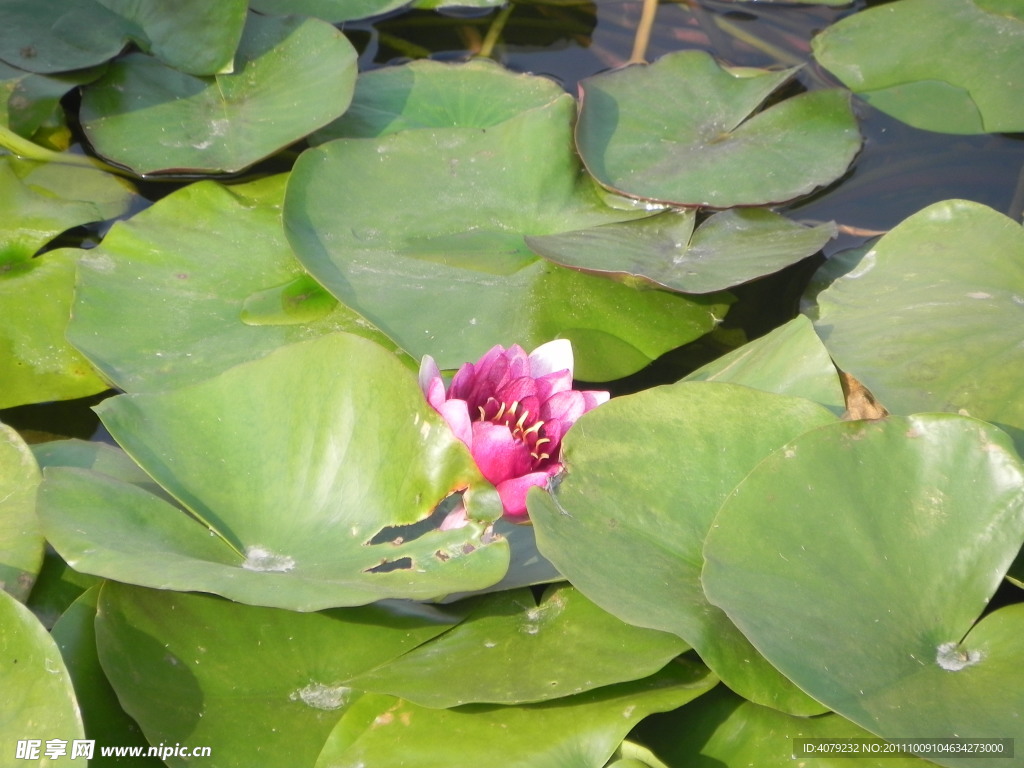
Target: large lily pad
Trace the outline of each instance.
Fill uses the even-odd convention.
[[[39,73],[65,72],[95,66],[115,57],[129,42],[134,42],[180,71],[201,75],[210,75],[230,69],[246,17],[247,2],[243,0],[221,0],[214,4],[201,0],[182,0],[169,4],[156,0],[5,0],[0,9],[0,58],[24,70]]]
[[[61,232],[82,224],[110,219],[125,212],[132,198],[132,188],[114,177],[98,170],[50,163],[46,164],[0,156],[0,378],[5,383],[0,393],[0,409],[27,403],[86,396],[107,388],[85,360],[64,339],[73,292],[75,261],[82,252],[68,249],[35,257],[36,252]]]
[[[62,763],[85,766],[88,762],[84,756],[71,757],[73,742],[85,738],[74,689],[56,644],[45,629],[28,609],[4,591],[0,590],[0,669],[0,688],[4,692],[0,704],[0,741],[4,744],[5,758],[27,766],[47,766],[53,764],[55,758],[46,755],[46,741],[51,740],[63,741]],[[18,754],[19,743],[34,740],[34,753],[28,753],[29,745],[22,744],[26,754]]]
[[[110,432],[142,467],[193,514],[189,515],[149,490],[101,473],[75,468],[47,468],[40,496],[40,512],[48,540],[75,569],[145,586],[214,592],[243,602],[302,610],[362,604],[389,597],[429,598],[486,587],[501,579],[508,567],[508,545],[491,533],[489,523],[502,514],[496,491],[482,479],[469,453],[423,397],[414,375],[384,349],[356,336],[337,334],[286,347],[198,384],[158,393],[125,395],[104,401],[97,409]],[[446,496],[463,490],[471,519],[464,528],[442,532],[424,522]]]
[[[724,210],[711,216],[694,231],[694,214],[692,210],[672,211],[637,221],[612,224],[575,232],[525,238],[528,247],[553,262],[587,272],[614,276],[626,282],[648,281],[656,286],[687,293],[708,293],[722,290],[778,271],[817,252],[837,232],[833,223],[806,227],[765,209]]]
[[[72,681],[79,701],[83,702],[82,714],[86,736],[100,747],[119,746],[149,748],[139,727],[124,711],[99,662],[96,641],[95,624],[100,588],[98,584],[86,591],[68,607],[53,627],[51,635],[58,645]],[[88,762],[92,768],[108,765],[119,765],[124,762],[116,757],[104,757],[99,749],[95,749],[93,759]],[[156,757],[132,757],[132,768],[157,768],[165,764]]]
[[[317,768],[355,768],[362,766],[393,768],[409,765],[410,755],[414,755],[417,768],[450,768],[454,765],[474,766],[495,764],[498,759],[502,768],[601,768],[631,728],[650,713],[672,710],[703,694],[717,682],[704,666],[683,657],[649,678],[602,688],[555,701],[521,706],[470,705],[448,710],[426,709],[387,695],[366,695],[347,709],[330,736],[317,763]]]
[[[6,0],[0,7],[0,58],[22,70],[40,73],[52,73],[83,69],[100,64],[117,55],[129,40],[143,37],[140,29],[96,0]]]
[[[710,330],[725,313],[727,298],[717,295],[689,299],[659,291],[641,291],[542,261],[526,247],[522,236],[568,231],[647,214],[616,210],[602,204],[571,150],[572,99],[567,95],[543,107],[530,110],[490,128],[453,128],[404,131],[375,139],[339,139],[305,152],[296,163],[289,182],[284,213],[287,235],[301,262],[334,295],[374,323],[413,356],[432,355],[442,368],[453,368],[480,356],[496,343],[534,347],[556,336],[574,341],[577,376],[590,381],[609,380],[634,372],[665,352]]]
[[[356,53],[343,34],[323,20],[298,17],[266,17],[250,14],[236,54],[233,73],[204,78],[185,74],[141,53],[127,55],[112,64],[102,79],[84,89],[80,116],[83,129],[97,153],[140,174],[164,171],[238,171],[296,141],[339,116],[350,103],[355,79]]]
[[[285,766],[311,768],[333,726],[360,693],[346,683],[363,671],[383,664],[448,629],[461,618],[458,608],[443,612],[429,606],[398,603],[306,614],[241,605],[209,596],[162,592],[111,583],[102,589],[96,624],[96,638],[99,660],[126,711],[137,721],[151,743],[208,745],[219,767]],[[195,765],[194,761],[171,758],[169,765]]]
[[[840,368],[855,375],[891,412],[905,414],[921,411],[962,411],[1010,428],[1024,448],[1024,391],[1021,387],[1024,356],[1020,330],[1024,316],[1024,232],[1020,224],[981,204],[959,200],[939,202],[908,218],[877,242],[856,267],[819,294],[816,328]]]
[[[377,137],[403,130],[426,128],[465,127],[490,128],[523,112],[564,98],[564,91],[553,81],[546,78],[514,73],[488,59],[474,59],[464,63],[446,63],[429,60],[414,61],[406,65],[382,68],[361,73],[357,79],[352,103],[344,115],[311,136],[311,143],[318,144],[334,138]]]
[[[252,9],[265,14],[289,15],[294,14],[316,17],[332,23],[355,20],[382,14],[408,4],[408,0],[250,0]]]
[[[780,394],[798,396],[823,404],[838,415],[845,409],[844,395],[836,369],[827,351],[814,331],[811,323],[805,316],[801,315],[764,336],[749,342],[705,365],[685,377],[689,381],[710,381],[729,382]]]
[[[809,401],[716,382],[685,382],[613,400],[581,418],[564,439],[562,459],[567,471],[550,495],[532,493],[528,502],[540,550],[573,584],[597,604],[627,622],[678,634],[695,648],[705,662],[729,686],[749,699],[799,714],[816,714],[824,709],[795,688],[759,655],[723,612],[706,602],[700,580],[703,544],[713,517],[728,494],[759,461],[800,433],[836,420],[829,411]]]
[[[35,510],[36,492],[40,479],[40,471],[31,451],[14,429],[0,423],[0,591],[5,591],[23,602],[28,596],[43,560],[43,539],[38,527]]]
[[[210,181],[194,183],[166,197],[147,210],[115,226],[101,244],[79,263],[78,289],[67,338],[118,386],[129,391],[167,388],[209,377],[238,363],[257,358],[285,344],[337,331],[348,331],[389,346],[389,339],[313,282],[291,254],[280,221],[285,175],[229,187]]]
[[[926,733],[930,737],[1021,738],[1024,734],[1018,713],[1024,708],[1024,606],[1015,604],[976,621],[1024,541],[1024,466],[1005,433],[982,421],[951,414],[924,414],[876,421],[838,423],[801,435],[757,466],[725,501],[705,542],[704,587],[709,600],[723,609],[756,647],[791,680],[837,712],[884,738]],[[950,766],[977,765],[973,758],[934,754],[928,759]]]
[[[139,41],[142,48],[176,70],[195,75],[212,75],[231,72],[234,64],[234,55],[245,27],[248,4],[247,0],[222,0],[212,3],[207,0],[176,0],[172,5],[160,0],[97,0],[103,5],[142,30],[145,38]]]
[[[365,690],[392,694],[425,707],[440,708],[483,702],[513,704],[549,700],[616,683],[642,678],[654,673],[689,647],[674,635],[628,625],[599,608],[570,585],[562,584],[549,587],[538,602],[529,589],[507,591],[483,598],[459,626],[382,667],[356,678],[352,685]],[[459,669],[459,676],[452,677],[452,669]]]
[[[841,752],[800,753],[794,739],[819,739],[842,743],[848,740],[863,739],[877,740],[871,733],[834,713],[812,718],[797,717],[746,701],[721,686],[675,712],[654,715],[641,723],[634,736],[650,747],[665,764],[665,768],[722,768],[726,766],[756,766],[760,768],[791,768],[795,765],[812,765],[816,768],[846,768],[863,764],[867,756]],[[878,762],[888,768],[927,768],[931,764],[914,757],[883,753],[876,756],[886,758]]]
[[[871,105],[917,128],[953,133],[1015,132],[1024,130],[1024,118],[1020,106],[1024,98],[1024,4],[994,0],[903,0],[856,13],[829,27],[811,42],[816,59]]]
[[[49,76],[26,72],[0,62],[0,126],[4,126],[20,136],[44,144],[50,149],[60,151],[66,149],[71,139],[64,112],[59,101],[71,90],[83,83],[91,81],[101,74],[99,68],[84,70],[61,76]]]
[[[605,186],[631,196],[680,205],[725,207],[785,201],[808,193],[838,178],[847,169],[861,143],[847,95],[836,90],[811,92],[792,97],[754,114],[768,96],[793,74],[794,70],[775,72],[744,69],[735,72],[722,68],[706,52],[685,51],[666,55],[652,65],[637,65],[581,80],[581,108],[575,139],[587,169]]]

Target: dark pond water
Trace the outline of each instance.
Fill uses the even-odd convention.
[[[953,136],[916,130],[855,101],[865,141],[862,151],[847,174],[824,191],[780,210],[805,222],[835,220],[844,232],[828,245],[823,255],[733,291],[738,298],[722,329],[735,332],[699,341],[670,353],[643,372],[610,386],[618,394],[677,379],[728,349],[729,339],[755,338],[791,318],[798,310],[800,297],[816,268],[829,256],[861,244],[932,202],[959,197],[983,203],[1019,220],[1024,206],[1024,138],[1020,135]],[[575,95],[578,80],[624,63],[630,55],[642,6],[640,2],[515,4],[510,11],[400,12],[373,20],[345,25],[344,29],[359,51],[362,71],[426,56],[441,60],[461,60],[479,52],[499,24],[501,30],[492,56],[512,70],[549,76]],[[858,2],[842,8],[707,0],[660,4],[647,53],[649,62],[671,51],[701,48],[729,65],[768,67],[804,65],[791,88],[818,89],[838,84],[810,58],[810,39],[820,30],[851,13],[877,3]],[[0,411],[0,419],[19,429],[89,438],[97,432],[98,421],[89,409],[105,395],[84,400]],[[179,185],[167,183],[143,187],[144,198],[155,200]],[[294,154],[274,160],[265,170],[285,170]]]

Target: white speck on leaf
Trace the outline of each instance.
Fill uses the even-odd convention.
[[[937,649],[936,662],[942,669],[949,671],[958,671],[975,664],[981,660],[983,655],[981,651],[977,650],[966,651],[961,649],[957,643],[949,642],[939,645]]]
[[[309,707],[322,710],[332,710],[339,709],[347,703],[351,689],[342,685],[328,686],[318,682],[311,683],[291,693],[289,699],[293,701],[301,701]]]
[[[246,558],[242,565],[245,570],[264,572],[285,572],[293,570],[295,566],[295,560],[289,556],[275,554],[260,546],[251,546],[246,549]]]

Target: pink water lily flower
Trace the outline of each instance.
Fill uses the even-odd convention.
[[[527,522],[526,496],[530,487],[543,485],[563,468],[559,461],[562,438],[571,425],[584,413],[608,400],[609,393],[601,391],[579,391],[573,389],[573,355],[570,341],[562,339],[544,344],[528,354],[516,344],[509,348],[495,346],[476,363],[467,363],[458,370],[447,392],[435,361],[429,355],[423,358],[418,378],[429,404],[442,415],[460,440],[468,446],[483,476],[497,488],[507,518],[515,522]]]

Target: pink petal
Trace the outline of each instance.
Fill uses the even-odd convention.
[[[457,438],[472,450],[472,442],[473,442],[471,421],[466,402],[462,400],[452,399],[443,402],[438,410],[450,427]]]
[[[553,372],[567,370],[571,381],[574,365],[574,361],[571,343],[568,339],[557,339],[541,345],[531,352],[529,356],[530,366],[530,374],[535,377],[540,377]]]
[[[473,422],[472,427],[472,438],[471,451],[478,467],[486,479],[495,485],[511,478],[525,474],[531,470],[532,459],[527,448],[520,442],[515,440],[507,427],[487,422]]]
[[[468,524],[468,512],[464,503],[460,502],[453,510],[448,513],[438,528],[441,531],[453,530],[461,528]]]
[[[527,493],[532,486],[545,487],[550,476],[554,474],[561,469],[561,465],[557,465],[545,472],[534,472],[499,483],[496,487],[502,502],[505,516],[516,522],[519,517],[524,523],[527,514],[526,499]]]
[[[419,375],[419,384],[428,402],[435,410],[439,410],[445,396],[444,386],[438,366],[431,356],[425,355],[422,360]]]

